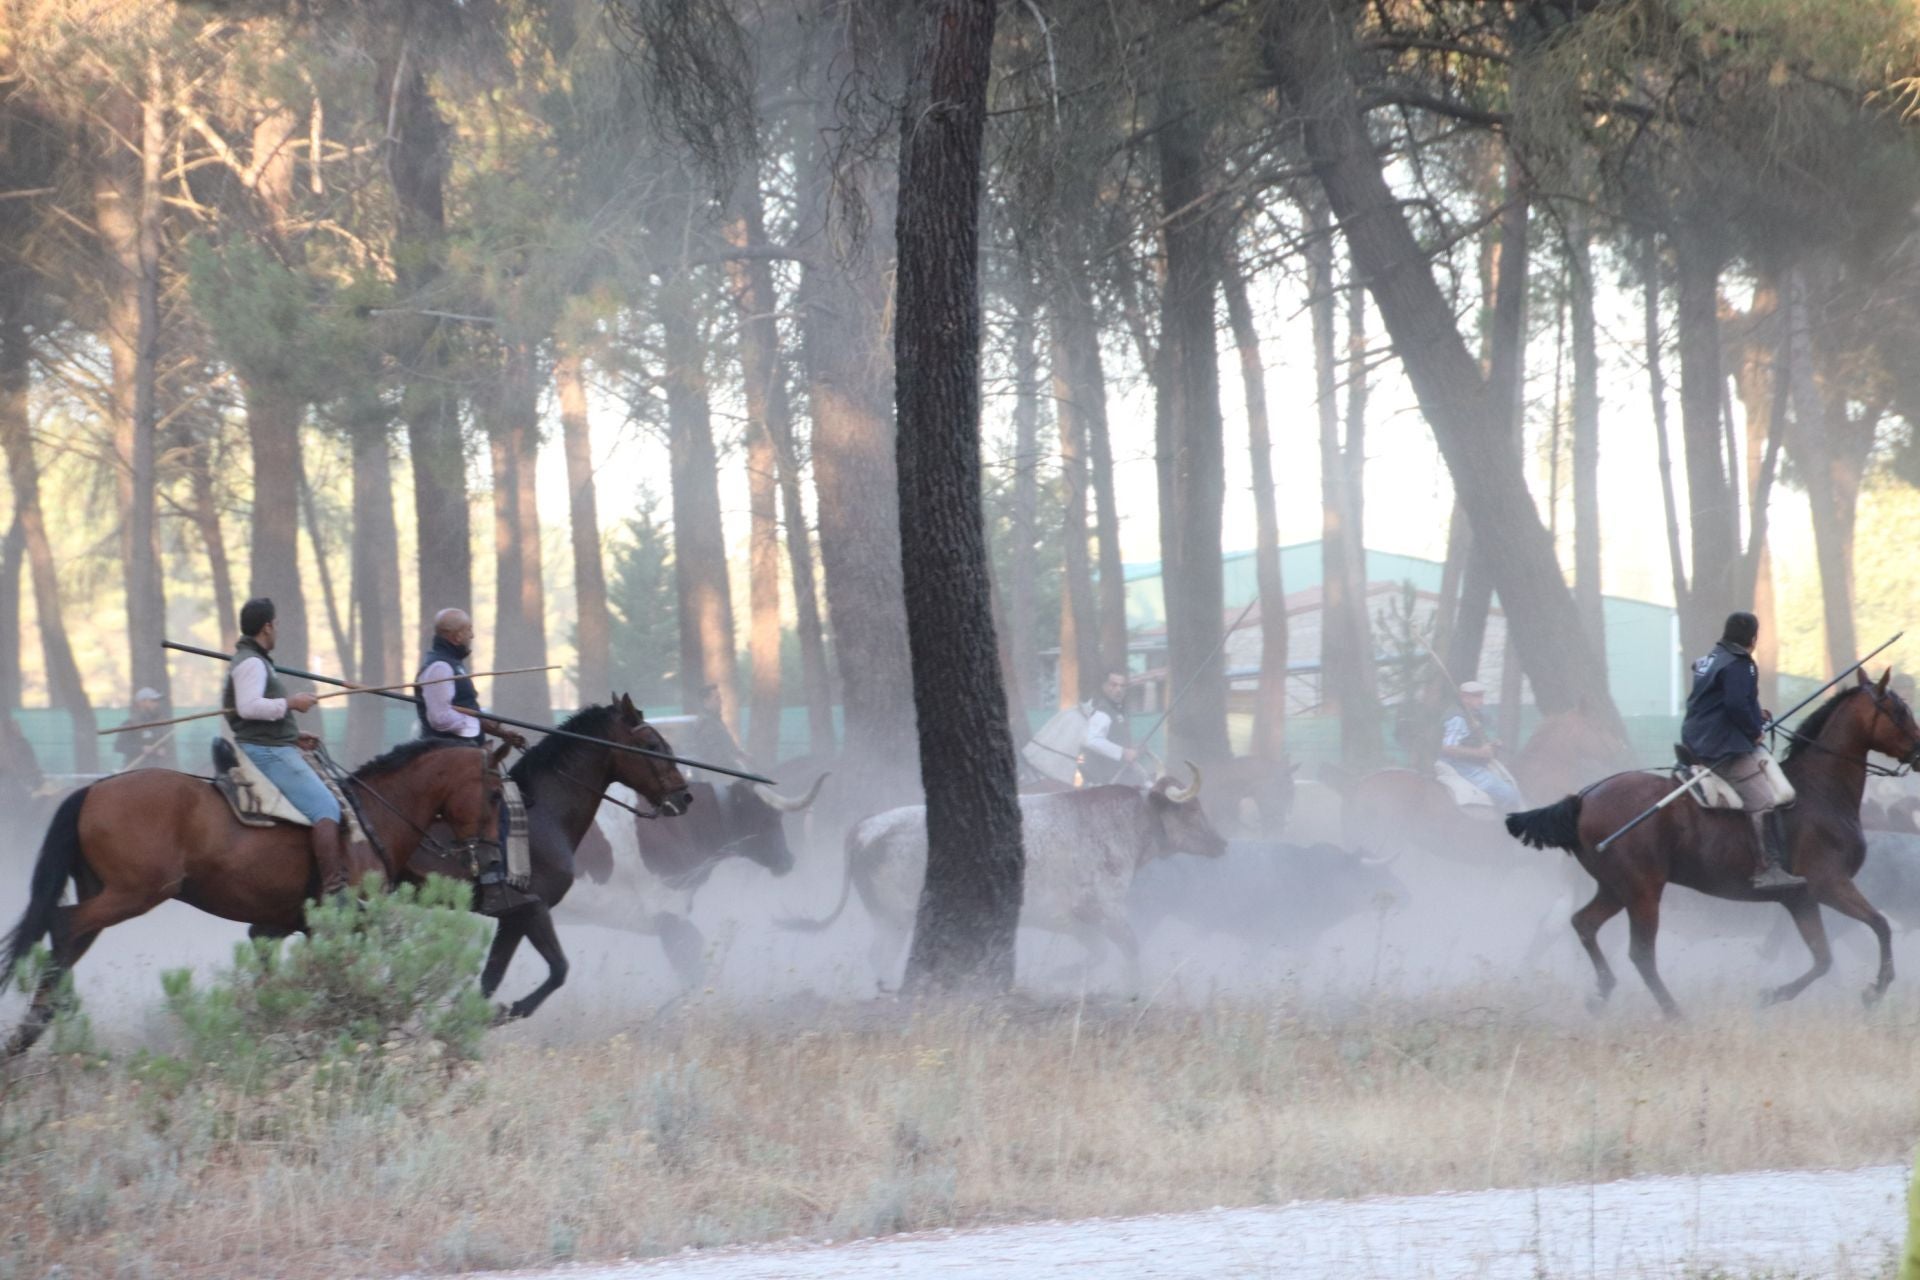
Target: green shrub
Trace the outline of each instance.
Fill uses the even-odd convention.
[[[467,885],[434,877],[422,891],[406,885],[389,894],[369,890],[361,902],[311,905],[306,938],[286,944],[279,940],[251,940],[235,947],[233,967],[201,988],[186,969],[162,974],[167,1007],[187,1037],[181,1060],[149,1059],[146,1072],[158,1081],[212,1075],[246,1090],[274,1089],[307,1072],[328,1085],[376,1078],[392,1057],[402,1057],[410,1066],[431,1058],[449,1066],[477,1058],[481,1038],[491,1019],[491,1008],[474,985],[488,942],[488,922],[469,913]]]

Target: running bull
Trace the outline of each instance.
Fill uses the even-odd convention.
[[[1138,989],[1138,944],[1128,917],[1128,891],[1137,872],[1153,860],[1176,852],[1218,858],[1227,845],[1199,805],[1201,771],[1190,763],[1192,782],[1183,788],[1167,777],[1148,787],[1108,785],[1067,792],[1020,796],[1026,864],[1022,926],[1074,936],[1087,949],[1089,966],[1098,964],[1111,944],[1122,952],[1133,988]],[[846,835],[846,873],[838,903],[824,920],[780,920],[781,927],[817,932],[833,924],[856,889],[875,924],[870,957],[877,980],[883,987],[898,975],[902,955],[913,929],[928,856],[924,805],[889,810],[860,821]]]

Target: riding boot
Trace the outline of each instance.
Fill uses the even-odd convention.
[[[508,881],[503,847],[495,846],[485,856],[487,860],[479,867],[476,877],[477,891],[476,910],[483,915],[497,917],[538,900],[532,893],[514,886]]]
[[[344,894],[349,885],[347,857],[339,824],[330,819],[313,822],[310,839],[312,853],[320,874],[320,900],[327,900],[338,894]]]
[[[1759,865],[1750,882],[1754,889],[1779,890],[1803,886],[1806,880],[1788,871],[1784,816],[1777,808],[1751,814],[1757,841],[1761,851]]]

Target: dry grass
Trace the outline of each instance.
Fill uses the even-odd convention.
[[[799,1008],[756,1016],[702,1008],[646,1030],[560,1050],[501,1044],[482,1067],[413,1103],[331,1114],[292,1095],[246,1102],[195,1091],[161,1104],[121,1066],[86,1072],[34,1058],[0,1109],[0,1276],[42,1276],[57,1262],[74,1275],[327,1275],[504,1267],[792,1236],[836,1238],[966,1222],[1172,1210],[1326,1197],[1768,1167],[1846,1166],[1903,1159],[1916,1137],[1920,1005],[1908,1000],[1867,1015],[1838,1003],[1779,1010],[1707,1012],[1679,1027],[1631,1018],[1571,1023],[1523,1012],[1526,993],[1484,991],[1412,1005],[1365,1005],[1329,1015],[1270,1001],[1186,1009],[1014,1004],[990,1009]]]

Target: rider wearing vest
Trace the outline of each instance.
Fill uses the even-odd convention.
[[[480,745],[488,733],[524,751],[525,738],[511,728],[485,717],[467,667],[474,631],[470,616],[464,610],[450,608],[441,610],[434,618],[434,636],[416,675],[416,680],[439,682],[420,686],[417,707],[423,737]]]
[[[1134,763],[1139,753],[1132,745],[1131,729],[1125,706],[1128,677],[1124,672],[1108,671],[1105,676],[1101,693],[1089,702],[1089,714],[1080,763],[1080,770],[1084,785],[1093,786],[1115,782],[1126,768]]]
[[[435,614],[433,639],[423,659],[415,680],[439,682],[419,685],[416,708],[421,723],[420,736],[479,747],[488,733],[521,750],[527,747],[522,734],[483,715],[477,692],[467,668],[474,631],[470,616],[463,610],[448,607]],[[499,916],[536,900],[531,894],[507,884],[503,849],[476,870],[477,907],[484,915]]]
[[[248,600],[239,612],[240,635],[222,691],[222,706],[237,747],[311,824],[310,847],[320,873],[322,898],[344,892],[348,886],[348,859],[339,804],[307,761],[302,746],[317,745],[317,739],[299,729],[293,715],[311,710],[318,700],[310,693],[289,693],[282,684],[270,656],[276,642],[275,605],[265,597]]]
[[[1692,664],[1694,679],[1682,732],[1683,746],[1698,762],[1709,766],[1738,792],[1743,808],[1749,812],[1762,855],[1751,882],[1755,889],[1785,889],[1803,884],[1805,880],[1788,872],[1783,808],[1793,803],[1794,793],[1765,748],[1763,734],[1768,717],[1759,704],[1757,670],[1751,652],[1758,635],[1758,620],[1752,613],[1736,612],[1727,617],[1722,637],[1709,654]]]
[[[1444,762],[1485,794],[1501,810],[1511,812],[1524,808],[1524,799],[1497,763],[1500,745],[1487,731],[1481,718],[1485,706],[1486,686],[1477,681],[1466,681],[1458,687],[1459,710],[1444,722],[1439,756]]]

